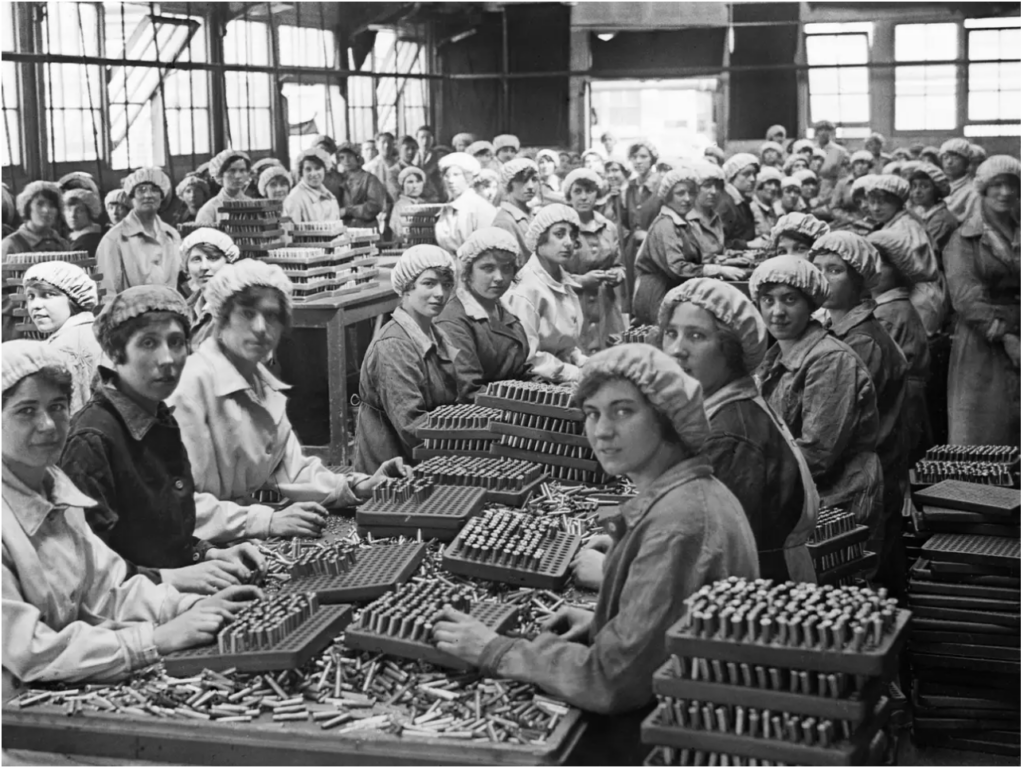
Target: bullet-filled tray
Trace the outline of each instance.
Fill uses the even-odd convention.
[[[536,462],[502,460],[493,456],[479,457],[433,456],[414,468],[415,476],[432,479],[440,485],[464,487],[475,487],[484,489],[486,501],[514,507],[522,506],[530,497],[548,478],[545,468]]]
[[[485,503],[485,491],[480,488],[437,485],[431,479],[415,478],[411,480],[389,481],[390,489],[403,489],[389,496],[389,488],[380,485],[375,491],[373,500],[356,509],[356,520],[358,524],[372,530],[375,525],[405,528],[412,531],[418,528],[439,528],[457,531],[471,518],[482,511]]]
[[[490,431],[489,427],[492,422],[501,418],[501,411],[469,404],[458,404],[439,407],[427,414],[423,424],[416,429],[416,436],[420,439],[461,440],[494,440],[498,437]]]
[[[493,455],[546,464],[579,470],[589,473],[599,473],[603,471],[599,462],[593,458],[579,458],[575,456],[565,456],[545,451],[553,446],[538,443],[536,447],[545,449],[544,451],[523,449],[504,444],[504,440],[509,438],[506,435],[502,442],[491,444],[490,451]],[[586,453],[593,457],[592,451],[587,447]]]
[[[491,456],[490,448],[493,443],[493,437],[486,439],[426,439],[423,444],[413,448],[413,456],[416,461],[423,461],[436,457],[456,457],[487,458]]]
[[[477,405],[551,418],[582,422],[584,418],[582,411],[572,404],[576,386],[569,384],[548,384],[537,382],[513,381],[490,382],[486,388],[477,393],[475,400]]]
[[[1021,504],[1021,491],[1013,489],[954,480],[945,480],[913,494],[915,503],[953,510],[976,512],[991,516],[1019,516]]]
[[[493,422],[489,428],[493,439],[497,439],[503,435],[529,440],[544,441],[556,445],[563,445],[586,448],[589,452],[591,448],[589,442],[583,434],[572,434],[563,432],[532,428],[503,422]]]
[[[406,582],[419,567],[427,550],[423,544],[415,542],[389,543],[355,550],[354,561],[343,573],[318,572],[295,575],[282,585],[281,592],[314,592],[323,604],[363,602],[376,599],[399,584]]]
[[[934,561],[946,561],[1020,571],[1020,540],[1003,537],[957,534],[937,534],[928,540],[922,547],[923,553]]]

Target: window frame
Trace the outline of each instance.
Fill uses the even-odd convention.
[[[966,18],[960,25],[962,59],[964,61],[958,74],[962,76],[963,86],[963,102],[960,113],[962,125],[958,126],[965,136],[983,138],[1010,137],[1021,136],[1021,119],[971,119],[970,114],[970,79],[972,66],[991,64],[1000,67],[1015,62],[996,59],[984,59],[972,60],[970,56],[970,36],[975,33],[996,32],[1015,29],[1022,31],[1020,16],[1002,19],[988,18],[979,21],[989,22],[975,26],[968,26]],[[1005,132],[993,133],[1003,127],[1010,129]],[[985,91],[1003,94],[1002,89],[998,88],[994,91]],[[1020,69],[1020,61],[1015,64]],[[999,26],[998,21],[1006,22]],[[1011,23],[1015,18],[1016,24]]]
[[[843,69],[855,69],[862,66],[867,82],[867,90],[862,96],[867,99],[867,119],[863,121],[853,121],[847,122],[837,119],[842,115],[823,116],[819,119],[831,120],[837,126],[837,136],[842,133],[849,134],[851,130],[855,133],[870,128],[872,117],[870,83],[871,77],[869,64],[871,60],[871,32],[866,29],[831,29],[842,25],[834,25],[804,24],[803,32],[804,55],[808,68],[808,73],[806,81],[807,94],[806,113],[806,122],[809,134],[813,134],[814,116],[812,104],[816,95],[812,90],[810,73],[815,70],[825,71],[833,70],[837,73]],[[865,61],[863,65],[844,65],[827,64],[819,65],[811,64],[807,53],[808,49],[807,43],[810,38],[822,38],[824,37],[863,37],[865,46]],[[816,94],[820,96],[833,96],[840,100],[844,94],[838,88],[836,94]],[[860,22],[852,22],[851,26],[860,25]],[[809,32],[808,27],[819,27]]]

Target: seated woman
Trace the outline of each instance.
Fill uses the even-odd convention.
[[[176,196],[181,203],[176,211],[172,222],[174,226],[194,222],[199,211],[210,197],[209,185],[201,177],[194,173],[188,173],[179,183],[175,191]]]
[[[442,248],[430,245],[417,245],[405,251],[393,269],[391,279],[393,288],[402,300],[389,322],[376,333],[364,358],[359,379],[360,404],[357,415],[354,466],[361,471],[392,461],[412,460],[412,449],[421,442],[415,435],[416,428],[429,412],[441,406],[455,403],[460,395],[455,359],[461,353],[434,321],[442,312],[454,286],[453,260]]]
[[[2,256],[5,260],[11,254],[34,252],[61,252],[70,250],[70,243],[57,233],[57,223],[61,220],[63,204],[60,188],[56,184],[46,181],[36,181],[28,184],[17,197],[16,202],[17,211],[23,224],[14,232],[2,239]]]
[[[703,158],[707,161],[720,167],[725,163],[725,153],[721,148],[715,145],[710,145],[705,148],[703,155]]]
[[[43,342],[13,341],[2,345],[3,463],[2,467],[3,545],[3,702],[22,692],[24,684],[36,682],[112,682],[159,661],[164,654],[213,642],[221,626],[248,600],[263,596],[255,587],[232,587],[210,598],[181,594],[168,584],[156,584],[141,575],[130,576],[124,561],[89,529],[83,510],[96,504],[76,487],[56,465],[68,433],[72,378],[61,357]]]
[[[530,257],[530,251],[526,245],[526,234],[531,218],[530,203],[536,195],[539,184],[537,164],[528,158],[514,158],[503,165],[501,173],[502,187],[502,199],[492,225],[508,232],[515,237],[520,247],[520,253],[516,264],[521,268]]]
[[[778,217],[775,206],[781,194],[782,175],[775,167],[765,167],[759,171],[756,178],[754,190],[754,195],[749,204],[754,219],[756,236],[755,240],[761,248],[767,241]]]
[[[726,182],[725,189],[719,204],[719,211],[725,231],[726,247],[730,249],[743,250],[747,249],[757,236],[756,224],[751,206],[757,176],[760,170],[759,161],[754,155],[747,153],[738,153],[728,158],[723,167]]]
[[[491,225],[496,215],[496,209],[474,191],[472,184],[481,169],[478,161],[466,153],[451,153],[441,158],[438,164],[448,196],[449,201],[442,209],[435,223],[435,234],[438,245],[453,255],[474,231]]]
[[[758,371],[762,396],[791,430],[808,463],[823,505],[841,507],[854,513],[858,522],[871,526],[881,513],[882,469],[875,448],[878,442],[879,416],[871,374],[851,348],[834,338],[810,315],[824,304],[830,289],[822,272],[803,257],[777,256],[757,266],[748,284],[770,333],[776,340]]]
[[[518,281],[506,295],[505,303],[523,324],[529,343],[529,363],[534,375],[553,382],[575,381],[579,375],[579,366],[587,359],[580,346],[583,317],[574,282],[565,270],[575,253],[575,245],[579,236],[580,219],[573,209],[561,204],[553,204],[538,211],[529,226],[525,243],[533,254],[518,274]]]
[[[853,197],[853,186],[857,179],[861,178],[873,172],[874,158],[870,151],[864,150],[857,150],[850,157],[851,173],[839,180],[833,190],[830,203],[836,227],[851,228],[849,225],[864,218],[857,203]]]
[[[283,214],[289,217],[293,223],[332,221],[341,221],[341,215],[338,199],[323,183],[327,172],[334,169],[334,159],[319,147],[312,147],[300,153],[296,161],[295,170],[298,182],[285,199],[283,206]]]
[[[390,223],[389,227],[396,243],[404,243],[407,236],[402,217],[403,213],[412,207],[424,204],[423,193],[426,181],[426,175],[423,170],[415,166],[408,166],[401,171],[398,176],[398,184],[402,191],[391,212]]]
[[[63,201],[65,218],[70,228],[70,251],[86,251],[90,257],[95,257],[96,250],[104,234],[104,228],[100,225],[101,207],[99,196],[90,190],[82,189],[73,189],[65,192]]]
[[[195,230],[183,240],[181,250],[183,263],[191,292],[188,299],[190,330],[189,336],[192,350],[196,350],[213,332],[214,318],[203,295],[206,286],[215,274],[227,264],[236,261],[240,255],[240,250],[229,235],[212,228],[202,227]]]
[[[483,199],[493,206],[499,196],[500,172],[491,168],[483,167],[474,180],[473,187],[474,191]]]
[[[681,616],[684,600],[703,585],[732,576],[757,578],[758,568],[755,539],[738,500],[715,477],[702,448],[709,433],[699,384],[681,370],[674,360],[650,345],[628,344],[601,351],[587,362],[574,398],[585,414],[585,433],[605,472],[630,478],[637,486],[637,496],[623,505],[610,527],[614,531],[594,612],[565,606],[543,622],[541,634],[532,640],[504,637],[447,605],[432,630],[439,649],[479,667],[484,675],[532,683],[569,703],[600,716],[591,721],[593,761],[608,764],[641,764],[638,724],[653,702],[652,674],[666,659],[665,631]]]
[[[690,226],[690,233],[695,240],[700,251],[702,262],[709,262],[725,252],[725,235],[723,222],[718,212],[719,200],[724,193],[725,179],[721,166],[711,163],[699,161],[692,164],[692,170],[696,173],[699,190],[691,210],[685,217]]]
[[[104,199],[104,207],[112,227],[121,222],[131,211],[131,204],[130,199],[123,189],[119,188],[107,193]]]
[[[212,177],[221,188],[219,192],[202,206],[196,214],[195,223],[202,226],[216,227],[219,219],[219,209],[224,202],[247,200],[251,199],[246,193],[251,175],[251,161],[249,155],[242,150],[225,149],[214,156],[210,163],[210,172]]]
[[[806,257],[814,241],[828,233],[830,229],[828,224],[807,213],[790,213],[780,217],[771,234],[771,239],[778,255],[789,255]]]
[[[356,473],[338,474],[331,471],[317,458],[305,455],[286,413],[285,385],[272,375],[261,362],[274,353],[291,321],[291,283],[280,267],[249,258],[223,267],[208,283],[203,294],[214,320],[214,333],[188,357],[179,386],[166,401],[173,406],[190,459],[196,492],[196,537],[215,543],[274,536],[316,536],[325,526],[326,507],[353,505],[371,496],[372,490],[390,474],[403,475],[406,471],[400,460],[385,463],[372,477]],[[252,502],[253,493],[266,489],[273,489],[291,503],[280,509]]]
[[[783,178],[780,184],[780,196],[774,206],[777,218],[790,213],[806,213],[807,205],[802,196],[802,184],[799,178],[792,176],[788,176]]]
[[[529,343],[521,322],[500,300],[511,287],[515,274],[519,247],[514,237],[504,230],[492,227],[476,231],[458,251],[460,267],[454,296],[448,301],[436,322],[437,328],[445,333],[458,354],[455,359],[455,367],[458,377],[460,401],[469,401],[476,392],[490,382],[526,378],[529,372],[527,361]]]
[[[619,298],[625,278],[618,227],[596,210],[598,194],[605,182],[595,171],[581,168],[568,173],[563,186],[564,196],[580,218],[580,246],[566,268],[580,287],[577,291],[583,317],[583,327],[580,337],[580,346],[587,355],[607,347],[609,336],[621,334],[625,329],[623,309]]]
[[[166,582],[181,591],[209,594],[249,578],[250,568],[262,569],[263,559],[250,543],[219,550],[193,536],[196,519],[192,473],[178,424],[164,402],[177,385],[188,353],[188,308],[180,295],[167,286],[138,286],[122,292],[107,305],[96,322],[96,333],[112,366],[101,368],[102,380],[88,404],[72,421],[70,436],[61,458],[61,468],[76,486],[98,502],[86,512],[86,518],[95,533],[126,561],[130,574],[141,572],[157,583]]]
[[[70,414],[77,413],[89,400],[93,381],[102,357],[102,351],[94,333],[94,310],[98,303],[98,291],[96,283],[82,268],[66,262],[54,261],[34,265],[25,272],[22,285],[26,296],[26,308],[30,318],[40,333],[47,334],[46,343],[62,355],[72,376],[74,386],[70,403]]]
[[[533,203],[533,208],[538,209],[550,204],[567,202],[562,193],[562,185],[557,173],[560,163],[559,154],[552,149],[541,149],[536,156],[539,181],[537,195]]]
[[[288,170],[279,164],[272,164],[263,169],[257,181],[257,191],[260,196],[270,200],[286,200],[292,188],[292,177]]]
[[[936,256],[941,266],[941,256],[954,231],[960,226],[955,216],[948,210],[945,199],[950,189],[949,181],[941,169],[929,163],[914,164],[909,177],[910,187],[909,200],[912,212],[922,220],[935,246]]]

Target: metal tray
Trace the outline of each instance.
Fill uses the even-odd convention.
[[[442,567],[449,572],[474,578],[548,590],[561,590],[569,579],[569,571],[572,560],[578,550],[581,540],[579,536],[557,531],[553,545],[545,545],[545,555],[538,570],[511,567],[468,559],[457,554],[455,541],[447,547],[442,558]]]
[[[373,600],[408,580],[419,567],[427,550],[423,544],[412,542],[401,543],[381,545],[358,550],[356,554],[357,562],[347,573],[336,575],[312,575],[293,578],[282,585],[281,592],[316,592],[321,604],[362,602]]]
[[[1021,492],[1014,489],[955,480],[945,480],[913,495],[917,504],[956,510],[960,510],[1002,516],[1019,515],[1021,507]]]
[[[546,405],[525,401],[509,399],[478,393],[475,397],[475,403],[482,406],[496,408],[503,410],[549,417],[574,421],[584,421],[584,416],[581,410],[574,408],[567,408],[551,405]]]
[[[388,502],[371,502],[356,509],[356,520],[359,525],[371,527],[381,525],[404,528],[413,530],[426,527],[460,529],[472,517],[482,512],[485,501],[484,489],[464,486],[437,486],[425,502],[411,500],[396,504]]]
[[[936,534],[923,545],[923,551],[934,560],[951,561],[955,563],[964,563],[1020,570],[1020,555],[1021,547],[1019,539],[974,535],[952,534]]]

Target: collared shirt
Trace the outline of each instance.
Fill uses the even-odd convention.
[[[414,433],[428,413],[438,407],[457,402],[459,394],[457,367],[461,353],[439,327],[432,325],[428,336],[408,312],[399,306],[374,338],[363,361],[359,382],[360,405],[357,418],[355,467],[360,471],[373,472],[383,461],[400,456],[411,462],[413,448],[421,442]]]
[[[931,363],[926,331],[919,315],[910,302],[910,290],[904,287],[896,287],[875,297],[875,316],[900,348],[909,365],[908,378],[923,382],[927,381],[930,376]]]
[[[3,258],[10,254],[31,252],[66,251],[70,250],[70,243],[59,235],[56,230],[48,229],[37,232],[29,228],[27,224],[22,224],[19,228],[2,240],[2,252]]]
[[[495,208],[471,188],[465,191],[457,198],[443,207],[435,224],[435,233],[438,245],[454,255],[460,246],[477,230],[491,226],[497,212]]]
[[[250,503],[252,494],[262,489],[273,489],[292,502],[313,501],[328,507],[354,505],[357,500],[351,488],[364,478],[359,474],[334,474],[317,457],[305,456],[286,413],[288,387],[273,376],[262,364],[257,367],[258,386],[255,391],[223,352],[216,338],[210,337],[188,358],[179,385],[167,402],[174,408],[191,464],[196,493],[196,536],[216,544],[246,537],[267,538],[273,510],[270,506]]]
[[[651,226],[636,258],[636,285],[632,302],[633,314],[639,323],[651,324],[656,323],[661,302],[669,290],[689,279],[703,275],[703,256],[699,246],[691,233],[689,221],[668,206],[662,206],[660,213]]]
[[[4,463],[2,472],[3,610],[3,700],[17,694],[22,682],[107,682],[123,678],[132,671],[155,663],[159,658],[153,639],[154,626],[164,623],[201,600],[200,595],[181,595],[170,585],[158,585],[141,576],[126,579],[127,571],[124,561],[94,534],[84,518],[83,508],[95,504],[56,467],[50,467],[47,495],[29,489]]]
[[[773,206],[764,203],[755,196],[750,202],[750,206],[755,224],[755,232],[757,236],[764,237],[769,237],[777,221],[777,215]]]
[[[146,230],[134,209],[120,222],[107,232],[97,249],[97,269],[102,275],[100,286],[105,289],[108,301],[127,288],[139,285],[165,285],[176,288],[182,264],[182,258],[180,252],[181,238],[176,229],[157,217],[153,221],[155,236]]]
[[[303,180],[300,180],[284,200],[282,212],[294,222],[311,222],[334,221],[340,220],[341,216],[338,201],[334,194],[324,186],[315,189]]]
[[[190,352],[195,352],[207,338],[212,335],[214,323],[212,314],[209,310],[203,296],[202,288],[198,288],[187,298],[187,303],[191,311],[191,327],[189,339]]]
[[[517,281],[501,300],[521,321],[529,342],[529,362],[535,375],[554,382],[575,381],[579,375],[579,366],[587,359],[579,346],[583,318],[579,300],[574,289],[575,284],[566,272],[561,271],[562,280],[554,279],[541,264],[538,256],[534,253],[517,275]]]
[[[85,311],[72,316],[56,331],[46,339],[47,343],[54,346],[65,358],[72,376],[71,414],[77,413],[88,401],[92,393],[92,384],[103,354],[102,350],[94,332],[94,322],[95,318],[91,312]]]
[[[725,234],[722,220],[717,211],[713,211],[710,217],[707,217],[695,207],[689,211],[685,217],[690,226],[690,233],[700,249],[702,261],[711,261],[714,256],[724,253],[725,247]]]
[[[682,460],[667,471],[647,489],[621,506],[621,517],[613,522],[613,542],[604,565],[603,578],[587,643],[568,642],[553,633],[543,633],[533,640],[497,637],[485,647],[480,666],[488,674],[530,682],[580,708],[594,712],[620,715],[644,707],[653,699],[652,674],[666,660],[665,632],[682,614],[684,600],[704,585],[731,576],[755,578],[759,575],[754,537],[739,502],[712,474],[712,468],[703,456]]]
[[[211,227],[216,228],[218,223],[220,206],[225,202],[230,201],[237,201],[252,200],[249,196],[243,192],[235,196],[228,196],[226,189],[222,188],[216,195],[205,203],[198,211],[195,218],[195,225],[200,226]]]
[[[520,269],[530,257],[530,251],[526,244],[525,236],[530,222],[530,215],[512,202],[506,200],[501,202],[491,225],[504,230],[514,235],[519,245],[520,251],[517,265]]]

